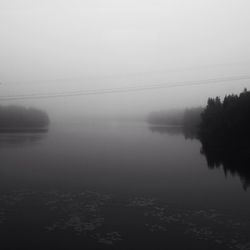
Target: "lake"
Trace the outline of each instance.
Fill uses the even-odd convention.
[[[48,133],[23,134],[19,133],[7,134],[0,134],[0,215],[1,249],[172,249],[250,249],[250,194],[248,189],[250,177],[247,169],[241,169],[242,159],[231,160],[230,156],[220,156],[220,152],[208,155],[202,151],[202,145],[200,141],[187,135],[177,128],[152,127],[142,122],[125,122],[93,120],[93,121],[58,123],[52,124]]]

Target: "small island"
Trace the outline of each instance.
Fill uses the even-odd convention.
[[[12,105],[10,106],[0,106],[0,132],[3,133],[27,132],[45,132],[48,130],[49,122],[49,118],[46,112],[38,109],[32,108],[27,108],[18,106],[14,106]]]

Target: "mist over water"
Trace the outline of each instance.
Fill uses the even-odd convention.
[[[0,186],[1,188],[0,201],[2,205],[1,211],[3,219],[1,230],[6,239],[4,242],[15,249],[17,243],[8,243],[10,235],[6,227],[16,226],[16,233],[12,234],[20,244],[28,248],[35,246],[24,239],[28,234],[36,243],[40,237],[44,238],[41,249],[48,246],[59,247],[71,247],[78,249],[85,245],[98,248],[121,248],[132,245],[149,249],[156,245],[161,249],[170,244],[179,249],[185,246],[176,242],[169,243],[166,236],[176,237],[185,231],[187,235],[186,244],[192,244],[198,236],[207,239],[207,232],[203,230],[216,218],[218,225],[215,223],[208,245],[206,240],[201,245],[206,248],[212,245],[216,249],[223,249],[236,244],[245,244],[247,234],[245,233],[250,207],[249,192],[245,189],[243,179],[249,180],[247,175],[227,174],[220,168],[211,170],[204,155],[200,152],[201,144],[198,140],[186,138],[180,129],[170,130],[154,129],[144,122],[98,120],[52,124],[48,133],[28,134],[0,134],[0,157],[2,162]],[[220,222],[223,230],[230,230],[235,242],[229,241],[225,232],[217,229]],[[60,241],[48,240],[52,235],[54,239],[61,238],[63,232],[67,234]],[[22,217],[15,216],[18,210]],[[140,239],[147,236],[150,241]],[[24,229],[23,223],[30,226]],[[39,204],[39,209],[35,204]]]
[[[208,250],[249,249],[250,201],[249,141],[245,140],[243,150],[239,152],[233,140],[234,149],[227,151],[221,147],[207,147],[214,144],[215,138],[202,137],[184,125],[185,113],[193,116],[186,124],[197,123],[208,99],[233,94],[237,95],[250,86],[249,14],[250,2],[235,0],[186,1],[178,0],[49,0],[0,0],[0,231],[1,237],[0,248],[14,250],[77,249],[163,249],[197,249]],[[228,132],[236,122],[213,118],[215,126],[219,120],[228,125]],[[233,108],[224,111],[225,116],[234,112]],[[245,114],[250,109],[242,101]],[[218,106],[226,106],[217,99]],[[229,102],[233,103],[234,97],[230,96]]]
[[[249,75],[249,64],[250,60],[249,47],[249,34],[247,24],[250,20],[248,14],[249,4],[244,1],[240,2],[234,0],[226,1],[207,1],[202,3],[197,0],[192,0],[189,4],[182,1],[144,1],[140,0],[130,1],[119,0],[95,1],[60,1],[54,0],[33,2],[28,0],[12,1],[1,1],[0,7],[1,17],[0,21],[1,37],[0,80],[1,96],[55,93],[74,91],[96,90],[108,88],[117,88],[141,86],[149,86],[157,83],[168,85],[173,83],[193,81],[235,76]],[[248,79],[231,82],[223,82],[201,86],[193,86],[169,89],[160,89],[138,92],[120,93],[100,95],[50,99],[15,100],[8,103],[35,107],[45,109],[54,120],[58,118],[84,116],[145,115],[151,111],[198,106],[205,106],[208,97],[219,96],[234,93],[238,93],[250,85]]]
[[[228,177],[228,181],[222,171],[210,171],[205,158],[200,152],[201,144],[198,140],[185,138],[181,131],[166,130],[164,131],[151,128],[145,123],[141,122],[94,121],[74,122],[66,124],[52,124],[48,133],[40,134],[17,134],[9,135],[1,134],[1,157],[5,163],[3,167],[9,175],[9,182],[3,174],[3,183],[7,181],[10,185],[24,185],[23,188],[33,186],[37,188],[41,187],[46,189],[55,188],[77,188],[88,187],[109,192],[115,192],[123,194],[140,193],[158,195],[169,193],[173,198],[182,202],[186,199],[190,201],[194,195],[197,203],[205,206],[203,197],[205,189],[208,193],[218,189],[218,184],[222,188],[226,185],[245,197],[249,196],[242,189],[238,178]],[[192,189],[192,196],[185,198],[187,189]],[[211,199],[222,200],[218,196],[213,198],[211,194]],[[16,176],[12,182],[11,173]],[[195,193],[199,195],[201,199],[197,199]],[[177,193],[182,196],[177,198]],[[235,202],[231,201],[233,206]]]

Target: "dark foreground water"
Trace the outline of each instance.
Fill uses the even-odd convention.
[[[47,134],[0,134],[0,248],[5,250],[28,249],[141,249],[220,249],[250,249],[250,194],[248,190],[249,178],[249,171],[241,168],[242,159],[231,158],[219,153],[207,155],[201,152],[201,143],[195,139],[188,139],[177,129],[150,128],[147,124],[138,123],[98,122],[82,122],[84,123],[59,124],[53,125]]]

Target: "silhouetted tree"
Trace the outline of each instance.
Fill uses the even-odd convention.
[[[215,99],[211,98],[208,99],[207,105],[201,115],[201,120],[200,131],[202,136],[212,136],[213,138],[217,137],[217,139],[228,143],[228,142],[232,143],[236,140],[243,140],[245,141],[250,139],[250,92],[246,89],[239,95],[231,95],[225,96],[224,100],[221,102],[220,98],[216,97]]]

